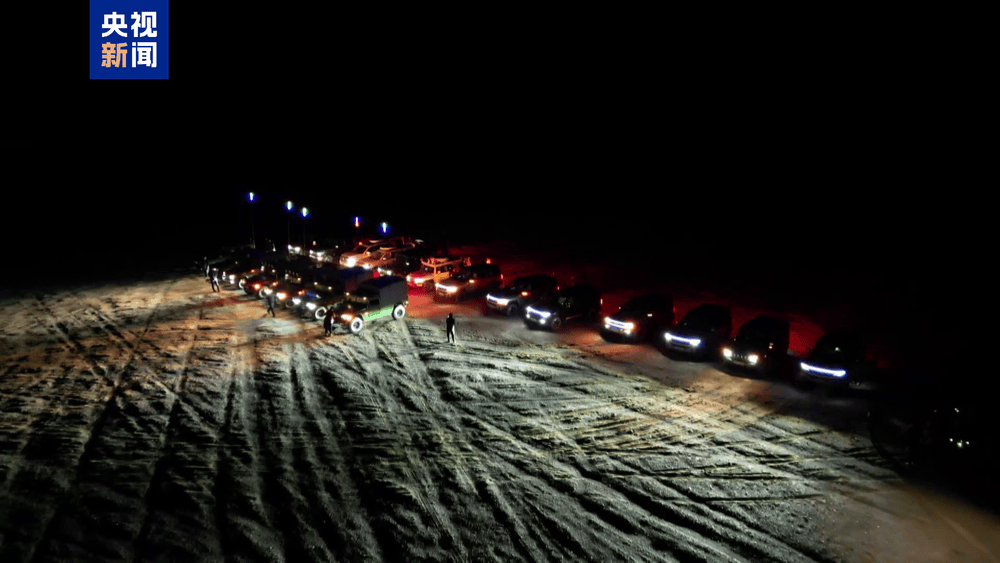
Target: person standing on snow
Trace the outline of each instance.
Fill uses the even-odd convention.
[[[209,274],[209,280],[212,286],[213,292],[222,292],[219,286],[218,277],[218,271],[216,268],[212,268]]]
[[[323,323],[325,332],[325,336],[330,336],[332,333],[334,312],[331,306],[326,312]]]
[[[268,312],[272,314],[272,317],[275,317],[274,309],[275,299],[273,291],[265,295],[265,299],[267,306],[267,310],[265,316]]]
[[[452,313],[449,314],[446,320],[446,328],[448,341],[456,345],[455,321]]]

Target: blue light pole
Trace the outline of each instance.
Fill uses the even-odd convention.
[[[293,203],[289,200],[286,204],[286,210],[289,212],[287,216],[287,235],[286,254],[289,254],[291,249],[290,234],[290,220],[291,212],[293,208]]]
[[[249,196],[251,216],[252,240],[252,246],[255,251],[256,247],[255,230],[254,221],[254,208],[253,203],[255,200],[255,195],[253,192],[249,192]]]
[[[303,244],[302,246],[303,252],[306,252],[307,244],[306,246],[305,225],[305,220],[308,215],[308,210],[305,206],[301,210],[302,217],[303,237]]]

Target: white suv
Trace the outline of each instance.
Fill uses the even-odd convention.
[[[471,265],[471,259],[467,257],[453,258],[455,257],[448,257],[444,258],[428,258],[421,261],[421,269],[406,276],[407,284],[411,287],[421,287],[428,291],[434,291],[435,284],[448,278],[451,274]]]

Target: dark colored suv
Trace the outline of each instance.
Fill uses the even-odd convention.
[[[824,334],[810,351],[806,359],[801,362],[795,377],[796,382],[800,384],[818,383],[824,385],[839,387],[867,388],[875,383],[875,379],[878,375],[875,362],[870,359],[860,332],[848,329],[835,329]]]
[[[493,264],[479,263],[464,268],[441,282],[435,284],[435,299],[459,299],[472,295],[480,295],[488,291],[501,287],[503,277],[498,266]]]
[[[676,326],[666,330],[663,334],[663,344],[668,352],[680,352],[699,359],[717,360],[722,343],[728,343],[731,337],[732,327],[731,307],[715,304],[703,304],[689,311]]]
[[[605,318],[600,333],[605,340],[618,339],[625,339],[632,342],[637,342],[649,338],[653,335],[658,335],[673,325],[675,321],[675,309],[671,295],[665,294],[646,294],[631,299],[619,308],[617,312]]]
[[[559,289],[556,279],[552,276],[540,274],[520,277],[513,280],[506,286],[500,289],[488,292],[486,297],[487,309],[502,313],[508,316],[520,315],[526,306],[532,302],[546,299],[554,295]]]
[[[788,320],[766,315],[760,315],[742,325],[732,343],[723,346],[722,359],[725,365],[736,368],[742,368],[761,373],[776,373],[780,370],[788,352],[790,332]]]
[[[556,295],[548,299],[534,302],[525,308],[524,322],[530,328],[548,328],[554,331],[560,329],[565,323],[574,321],[585,322],[596,320],[600,314],[601,300],[599,291],[589,285],[574,285],[560,290]]]

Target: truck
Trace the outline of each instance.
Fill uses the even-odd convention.
[[[367,323],[378,319],[389,318],[399,321],[405,316],[408,305],[408,296],[407,283],[405,279],[397,276],[383,276],[359,284],[358,288],[346,296],[343,307],[339,309],[337,315],[334,319],[337,324],[346,326],[350,333],[355,334],[359,333]]]

